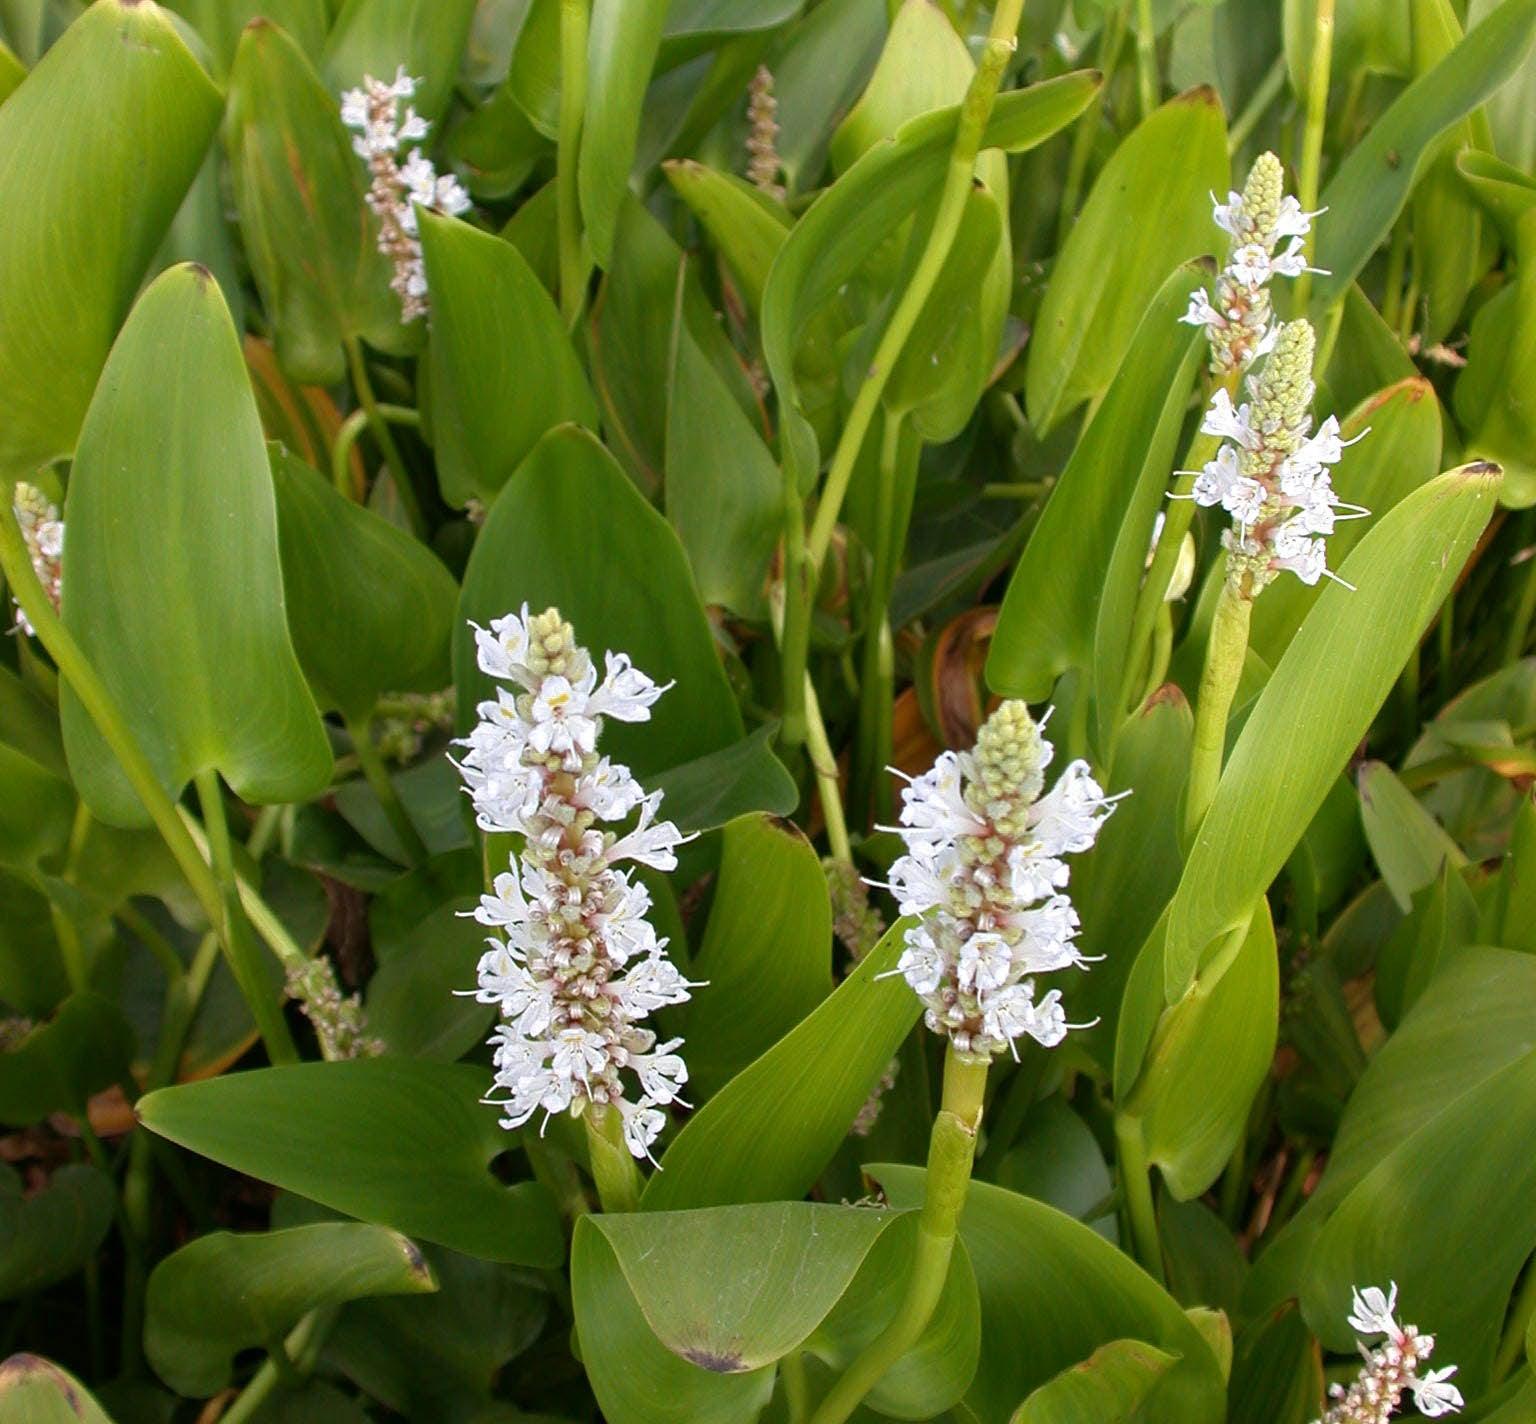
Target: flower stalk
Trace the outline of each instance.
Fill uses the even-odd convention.
[[[1308,88],[1298,185],[1301,206],[1306,210],[1315,207],[1319,194],[1322,148],[1327,115],[1335,14],[1335,0],[1315,0],[1313,43],[1308,62]],[[1295,293],[1295,311],[1305,313],[1310,299],[1310,274],[1304,270],[1298,277]]]
[[[560,309],[568,329],[574,329],[584,307],[588,270],[582,239],[578,170],[579,149],[586,99],[588,37],[590,25],[590,0],[560,0],[560,42],[561,88],[558,122],[556,184],[557,234]]]

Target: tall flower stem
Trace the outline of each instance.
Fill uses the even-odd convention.
[[[582,1115],[586,1123],[590,1162],[601,1205],[605,1212],[624,1213],[638,1210],[642,1184],[636,1161],[623,1141],[621,1119],[615,1109],[589,1110]]]
[[[576,326],[584,304],[588,268],[583,256],[577,166],[586,98],[587,55],[591,0],[560,0],[560,52],[561,86],[558,123],[556,197],[560,310],[568,328]]]
[[[1149,1171],[1140,1119],[1117,1113],[1115,1121],[1117,1161],[1122,1197],[1137,1258],[1150,1275],[1161,1284],[1164,1278],[1160,1240],[1152,1196]]]
[[[950,1047],[946,1054],[942,1103],[932,1130],[925,1189],[914,1254],[905,1294],[892,1320],[840,1377],[811,1417],[811,1424],[842,1424],[880,1379],[919,1341],[939,1301],[951,1261],[960,1214],[967,1195],[983,1106],[988,1063],[965,1060]]]
[[[782,557],[783,607],[777,624],[781,664],[781,719],[780,742],[788,751],[803,746],[808,734],[805,688],[809,680],[808,667],[810,623],[817,581],[807,555],[804,505],[793,461],[786,459],[783,464],[784,482],[782,491],[784,526]]]
[[[1137,34],[1136,41],[1138,76],[1138,91],[1141,115],[1144,119],[1157,107],[1159,78],[1157,69],[1156,38],[1152,10],[1152,0],[1137,0]]]
[[[346,725],[362,770],[402,848],[410,866],[414,868],[423,865],[429,857],[428,848],[410,817],[379,752],[373,741],[371,718],[356,722],[348,719]]]
[[[1298,181],[1298,195],[1302,209],[1310,212],[1316,208],[1320,184],[1321,157],[1327,110],[1334,26],[1335,0],[1316,0],[1313,42],[1308,64],[1308,84],[1306,114]],[[1294,309],[1299,315],[1306,312],[1310,295],[1310,272],[1303,271],[1297,278],[1294,293]],[[1314,241],[1309,235],[1307,248],[1308,258],[1314,254]]]
[[[385,460],[401,503],[413,530],[420,536],[426,533],[425,518],[405,463],[373,388],[362,349],[357,337],[349,334],[343,339],[354,389],[367,420],[368,426]]]
[[[1185,843],[1192,842],[1212,802],[1221,774],[1228,718],[1246,659],[1252,600],[1227,580],[1223,585],[1213,617],[1196,710],[1190,768],[1184,811]]]

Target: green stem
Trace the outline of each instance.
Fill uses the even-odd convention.
[[[1266,1231],[1277,1230],[1290,1218],[1316,1162],[1317,1150],[1308,1148],[1300,1152],[1275,1203]]]
[[[1154,624],[1153,637],[1142,700],[1144,702],[1163,684],[1171,659],[1173,639],[1173,619],[1171,606],[1165,601],[1158,613]]]
[[[968,1190],[985,1092],[988,1063],[962,1061],[950,1047],[945,1058],[943,1100],[932,1129],[925,1192],[910,1275],[902,1301],[885,1329],[865,1348],[833,1386],[811,1418],[811,1424],[843,1424],[869,1392],[921,1338],[939,1300],[949,1269],[960,1215]]]
[[[369,427],[390,471],[400,501],[414,532],[424,537],[426,532],[425,518],[403,458],[374,392],[361,346],[356,336],[348,335],[343,339],[354,389],[364,412]]]
[[[809,637],[816,578],[807,559],[804,505],[794,461],[786,455],[783,464],[783,602],[778,631],[781,661],[781,744],[788,752],[804,744],[807,734],[807,711],[804,690],[808,677]]]
[[[1513,662],[1522,657],[1531,632],[1532,623],[1536,616],[1536,555],[1529,560],[1529,566],[1514,617],[1510,624],[1505,649],[1505,663]]]
[[[586,97],[587,59],[590,0],[560,0],[560,54],[561,78],[557,146],[556,193],[559,289],[561,312],[568,329],[574,329],[585,303],[588,269],[583,250],[579,205],[578,160]]]
[[[230,966],[252,1012],[271,1061],[275,1064],[297,1062],[298,1054],[282,1014],[280,1001],[265,982],[259,954],[250,936],[250,927],[240,900],[218,772],[206,768],[196,774],[195,781],[207,836],[213,870],[221,889],[221,923]]]
[[[303,1317],[282,1342],[275,1348],[231,1405],[219,1418],[219,1424],[245,1424],[257,1417],[273,1394],[296,1379],[302,1380],[313,1369],[338,1313],[338,1308],[332,1307],[315,1310]]]
[[[1151,0],[1137,0],[1137,28],[1136,45],[1138,76],[1138,90],[1141,116],[1144,120],[1157,106],[1159,85],[1157,68],[1156,41]]]
[[[358,503],[365,502],[366,490],[352,477],[351,456],[356,440],[368,423],[369,414],[366,408],[361,407],[349,414],[338,429],[331,451],[331,468],[333,484],[338,493]],[[419,429],[421,420],[419,412],[409,407],[380,402],[376,407],[379,416],[393,424]]]
[[[522,1145],[535,1178],[550,1192],[564,1220],[570,1224],[589,1211],[586,1194],[578,1170],[570,1158],[548,1141],[535,1134],[523,1134]]]
[[[1523,1283],[1516,1297],[1494,1360],[1491,1384],[1496,1387],[1505,1379],[1518,1363],[1525,1347],[1526,1338],[1532,1318],[1536,1316],[1536,1258],[1532,1258],[1528,1265]]]
[[[809,1393],[804,1354],[799,1350],[793,1350],[780,1361],[779,1376],[783,1386],[788,1424],[803,1424],[807,1417],[809,1405]]]
[[[892,761],[894,674],[892,636],[887,614],[897,548],[894,526],[897,467],[903,418],[887,411],[882,434],[876,501],[873,557],[865,611],[859,698],[859,727],[852,804],[861,825],[877,797],[877,788],[885,784],[882,770]]]
[[[159,963],[170,984],[179,980],[186,970],[179,954],[170,943],[129,900],[125,900],[113,913],[114,917],[136,937]]]
[[[235,878],[245,916],[285,969],[301,967],[308,962],[310,956],[293,938],[277,914],[254,887],[242,876],[237,867]],[[184,809],[179,808],[183,823],[193,843],[204,855],[208,855],[209,839],[202,826]]]
[[[805,677],[804,692],[807,717],[806,746],[816,778],[830,852],[836,859],[852,863],[852,851],[842,802],[836,757],[830,744],[820,710],[819,700],[808,672]]]
[[[283,804],[275,803],[261,808],[256,817],[252,828],[246,839],[246,850],[252,860],[259,863],[266,854],[281,829],[286,808]]]
[[[1184,809],[1185,842],[1192,842],[1214,797],[1220,777],[1225,749],[1227,722],[1246,659],[1252,600],[1226,580],[1223,584],[1212,621],[1196,711],[1190,770]]]
[[[642,1184],[636,1161],[623,1141],[622,1120],[616,1108],[590,1106],[583,1116],[586,1125],[591,1167],[603,1212],[626,1213],[638,1210]]]
[[[1283,90],[1286,74],[1286,65],[1284,53],[1276,56],[1242,111],[1229,130],[1228,141],[1229,156],[1236,155],[1247,140],[1263,115]]]
[[[1046,480],[1036,481],[1004,482],[984,483],[980,491],[981,498],[993,498],[1027,500],[1035,498],[1044,493],[1050,488],[1050,482]]]
[[[406,808],[373,741],[371,717],[358,721],[346,719],[346,727],[365,777],[401,845],[409,865],[413,868],[420,867],[429,859],[429,851]]]
[[[1117,1113],[1115,1123],[1118,1168],[1122,1198],[1131,1229],[1131,1236],[1138,1260],[1160,1285],[1164,1280],[1162,1254],[1140,1119]]]
[[[1316,0],[1313,43],[1308,63],[1308,90],[1301,159],[1298,177],[1299,200],[1304,211],[1316,210],[1320,185],[1321,156],[1327,112],[1334,26],[1335,0]],[[1304,271],[1296,279],[1292,308],[1300,314],[1307,310],[1310,296],[1311,274]],[[1306,249],[1309,259],[1315,250],[1315,239],[1310,233],[1306,239]]]

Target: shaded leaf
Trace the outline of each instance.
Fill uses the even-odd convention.
[[[1098,1424],[1126,1424],[1135,1418],[1143,1402],[1174,1363],[1174,1357],[1139,1340],[1117,1340],[1100,1347],[1089,1358],[1065,1370],[1030,1394],[1014,1413],[1009,1424],[1070,1424],[1090,1418]]]
[[[110,1178],[90,1164],[68,1164],[54,1171],[45,1187],[31,1196],[24,1196],[20,1177],[9,1164],[0,1163],[0,1300],[10,1300],[44,1288],[73,1274],[95,1255],[112,1224],[117,1199]]]

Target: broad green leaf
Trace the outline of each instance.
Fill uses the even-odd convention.
[[[690,1087],[704,1101],[803,1020],[832,990],[831,958],[832,924],[826,877],[814,848],[793,824],[758,814],[733,820],[724,828],[718,876],[710,916],[690,975],[708,984],[690,1003],[686,1026]]]
[[[0,472],[15,476],[70,454],[112,340],[154,252],[201,164],[221,108],[217,93],[160,8],[130,0],[102,0],[72,25],[0,109],[0,209],[7,215],[0,234],[0,388],[6,392],[7,412],[0,434]]]
[[[223,298],[206,270],[185,265],[165,272],[141,296],[113,349],[81,433],[65,510],[71,548],[63,590],[63,619],[104,681],[168,794],[175,797],[198,772],[215,769],[249,803],[297,801],[324,789],[333,763],[328,741],[288,637],[270,469],[245,367]],[[62,698],[62,725],[73,779],[91,811],[114,825],[145,824],[148,815],[83,707],[66,686]]]
[[[0,664],[0,730],[5,743],[43,768],[61,777],[68,777],[67,760],[64,756],[56,706],[7,667]]]
[[[1218,1424],[1224,1417],[1224,1385],[1218,1364],[1195,1325],[1166,1292],[1120,1251],[1088,1227],[1043,1204],[984,1182],[971,1182],[959,1228],[974,1267],[982,1304],[982,1345],[978,1370],[964,1403],[982,1421],[1005,1421],[1031,1392],[1118,1338],[1141,1340],[1177,1359],[1142,1404],[1144,1424]],[[878,1165],[866,1169],[896,1207],[916,1206],[922,1199],[925,1171],[915,1166]]]
[[[419,541],[334,490],[326,480],[303,462],[274,446],[272,460],[288,620],[299,661],[321,706],[339,709],[349,721],[363,722],[384,692],[434,692],[450,680],[449,645],[457,610],[457,585],[439,559]]]
[[[1058,1095],[1045,1098],[1032,1106],[1017,1137],[989,1179],[997,1185],[1057,1208],[1115,1240],[1116,1229],[1113,1214],[1091,1216],[1111,1198],[1114,1186],[1099,1143],[1085,1121]]]
[[[1368,844],[1383,878],[1400,909],[1406,914],[1413,895],[1434,881],[1444,864],[1459,869],[1467,864],[1467,857],[1431,814],[1384,763],[1372,761],[1362,764],[1357,774],[1362,819]]]
[[[50,902],[31,880],[0,868],[0,997],[14,1012],[36,1019],[49,1015],[70,992],[70,986],[50,918]]]
[[[606,725],[603,748],[643,778],[734,744],[743,736],[742,724],[680,543],[662,517],[645,501],[604,448],[584,431],[565,425],[548,433],[525,459],[492,506],[465,573],[454,653],[460,723],[467,726],[492,684],[475,666],[470,619],[482,625],[527,603],[534,612],[556,604],[596,658],[606,650],[625,653],[656,681],[677,683],[656,705],[648,723]]]
[[[429,852],[437,856],[470,844],[470,828],[464,813],[465,801],[462,781],[446,756],[433,756],[390,777],[409,818],[421,836]],[[411,859],[368,781],[357,777],[336,788],[335,809],[374,850],[402,865]]]
[[[341,121],[338,102],[294,40],[275,24],[261,19],[243,31],[231,70],[223,140],[230,159],[231,186],[246,252],[271,326],[282,371],[297,380],[330,385],[345,373],[344,340],[361,336],[384,351],[408,351],[419,333],[402,325],[399,300],[390,288],[391,264],[377,248],[378,223],[365,204],[368,173]]]
[[[1337,339],[1325,370],[1318,373],[1325,392],[1323,400],[1335,410],[1348,411],[1387,388],[1419,374],[1397,334],[1389,327],[1356,282],[1347,289],[1342,300]]]
[[[1318,227],[1314,262],[1328,273],[1318,278],[1314,290],[1317,307],[1338,300],[1358,275],[1403,208],[1419,174],[1421,159],[1440,135],[1492,95],[1517,70],[1536,35],[1536,0],[1507,0],[1430,70],[1418,77],[1365,132],[1338,167],[1321,196],[1330,218]]]
[[[1378,521],[1346,560],[1339,574],[1347,583],[1332,583],[1314,605],[1261,694],[1228,759],[1213,804],[1198,833],[1170,910],[1164,977],[1165,1002],[1181,998],[1214,943],[1245,922],[1251,907],[1277,875],[1390,690],[1404,662],[1455,581],[1491,514],[1500,479],[1499,467],[1478,463],[1451,470],[1417,489]]]
[[[1083,402],[1101,397],[1124,359],[1146,306],[1179,263],[1214,250],[1221,235],[1211,222],[1209,193],[1225,191],[1229,179],[1225,123],[1218,97],[1208,88],[1195,88],[1161,105],[1124,140],[1103,169],[1055,261],[1030,341],[1025,390],[1031,422],[1043,433]]]
[[[473,996],[454,992],[475,987],[477,964],[486,947],[487,930],[467,914],[479,904],[479,894],[455,896],[432,910],[395,942],[369,981],[366,998],[369,1032],[382,1040],[392,1052],[451,1063],[485,1038],[496,1013],[493,1005],[479,1003]]]
[[[598,409],[552,300],[515,247],[458,219],[423,212],[419,219],[433,310],[429,355],[433,396],[433,420],[440,481],[447,501],[460,506],[472,497],[490,501],[546,432],[565,421],[595,429]]]
[[[1475,150],[1467,150],[1457,156],[1456,167],[1461,179],[1498,227],[1506,246],[1513,251],[1518,249],[1521,221],[1536,205],[1536,179],[1494,155]]]
[[[52,1172],[45,1188],[24,1196],[21,1178],[9,1164],[0,1163],[0,1300],[12,1300],[44,1288],[73,1274],[95,1255],[112,1224],[117,1201],[111,1179],[94,1166],[80,1163],[65,1165]]]
[[[18,1352],[0,1364],[0,1416],[9,1424],[113,1424],[84,1384],[62,1368],[37,1355]]]
[[[577,175],[585,236],[599,265],[606,268],[611,261],[618,218],[634,161],[641,110],[669,7],[668,0],[593,0],[587,51],[587,101],[582,125]]]
[[[1200,978],[1162,1014],[1136,1088],[1122,1109],[1128,1117],[1138,1118],[1148,1160],[1159,1167],[1170,1192],[1184,1202],[1199,1196],[1217,1179],[1244,1137],[1253,1100],[1269,1073],[1276,1043],[1279,1002],[1278,967],[1274,931],[1265,900],[1260,899],[1249,930],[1229,967],[1211,984]]]
[[[1319,1349],[1294,1302],[1288,1302],[1249,1324],[1237,1337],[1229,1393],[1229,1424],[1312,1424],[1324,1393],[1322,1366]]]
[[[808,485],[818,465],[814,435],[803,413],[804,400],[795,375],[795,352],[812,319],[864,262],[871,250],[905,219],[934,199],[941,185],[959,110],[948,109],[911,119],[892,140],[877,143],[803,213],[774,261],[762,301],[763,350],[780,400],[786,456],[802,485]],[[998,96],[982,145],[1018,152],[1035,146],[1072,121],[1089,103],[1099,87],[1099,76],[1085,70]]]
[[[664,35],[669,42],[692,41],[721,38],[734,34],[778,27],[793,19],[804,6],[804,0],[673,0],[668,7]]]
[[[1358,67],[1374,73],[1401,75],[1409,73],[1411,25],[1408,0],[1354,0],[1336,11],[1330,69],[1336,83],[1342,85]],[[1293,92],[1306,95],[1316,18],[1316,0],[1282,0],[1284,53]]]
[[[454,167],[461,170],[468,190],[477,198],[506,199],[521,189],[540,160],[549,154],[549,141],[535,129],[506,84],[499,87],[490,98],[450,131],[444,145]]]
[[[1155,294],[1101,406],[1088,423],[1032,531],[1011,578],[989,648],[986,670],[988,685],[1001,694],[1036,702],[1048,698],[1058,677],[1070,668],[1100,668],[1114,685],[1096,689],[1105,706],[1103,730],[1119,724],[1116,709],[1130,619],[1156,513],[1163,501],[1174,451],[1201,348],[1199,337],[1176,324],[1193,290],[1208,278],[1204,269],[1181,267]],[[1127,587],[1116,591],[1123,616],[1105,618],[1106,588],[1112,573],[1123,574],[1125,560],[1115,557],[1121,530],[1138,551]],[[1095,652],[1102,623],[1102,648]]]
[[[1200,1200],[1180,1201],[1166,1192],[1157,1201],[1157,1218],[1168,1290],[1185,1308],[1210,1307],[1232,1316],[1238,1313],[1242,1288],[1249,1265],[1233,1231],[1212,1208]]]
[[[797,1348],[836,1304],[882,1232],[898,1217],[876,1209],[800,1202],[775,1202],[682,1211],[590,1216],[580,1229],[595,1228],[605,1237],[646,1320],[661,1343],[679,1357],[720,1374],[750,1373]]]
[[[498,1125],[494,1110],[479,1103],[490,1082],[485,1069],[384,1057],[246,1071],[153,1092],[138,1102],[139,1119],[157,1134],[225,1165],[354,1216],[488,1260],[554,1267],[564,1254],[559,1225],[549,1194],[532,1182],[505,1187],[486,1171],[487,1164],[513,1141]]]
[[[892,969],[901,952],[906,922],[898,922],[834,992],[765,1054],[741,1071],[688,1121],[665,1153],[661,1170],[649,1179],[642,1202],[647,1211],[802,1197],[833,1156],[919,1014],[920,1005],[904,981],[876,977]]]
[[[69,836],[75,813],[75,794],[68,781],[5,741],[0,741],[0,864],[35,867],[38,859],[62,848]]]
[[[258,18],[279,26],[291,36],[305,55],[317,63],[322,51],[330,21],[326,0],[170,0],[168,7],[185,17],[208,44],[215,69],[221,78],[229,72],[244,29]]]
[[[1121,1339],[1104,1344],[1088,1358],[1062,1371],[1054,1379],[1034,1390],[1011,1416],[1010,1424],[1074,1424],[1091,1419],[1097,1424],[1126,1424],[1139,1417],[1139,1409],[1175,1361],[1174,1357],[1139,1340]]]
[[[572,1247],[571,1274],[577,1341],[587,1376],[607,1424],[672,1424],[683,1418],[694,1424],[755,1424],[773,1392],[775,1370],[771,1364],[743,1373],[723,1372],[690,1362],[661,1344],[638,1304],[605,1233],[589,1215],[578,1222]]]
[[[536,130],[553,142],[558,136],[560,87],[560,0],[531,0],[511,54],[506,85]]]
[[[716,829],[733,819],[756,810],[783,817],[794,812],[800,796],[792,777],[772,749],[778,723],[770,723],[725,748],[659,774],[651,780],[651,789],[663,791],[667,816],[685,832],[702,832]]]
[[[359,85],[365,75],[391,80],[400,66],[419,81],[411,103],[422,116],[435,123],[451,99],[475,8],[474,0],[345,0],[330,32],[324,57],[324,72],[329,88],[336,93]]]
[[[687,552],[702,599],[749,617],[763,617],[766,610],[765,588],[783,517],[783,489],[776,461],[680,319],[674,332],[675,354],[668,383],[665,494],[666,514]]]
[[[1520,801],[1510,839],[1509,853],[1500,870],[1499,889],[1493,909],[1493,932],[1485,938],[1503,947],[1536,953],[1536,792],[1528,792]]]
[[[789,216],[781,203],[739,177],[687,158],[662,164],[667,179],[693,213],[734,274],[753,314],[759,310],[771,265],[791,229]]]
[[[131,1082],[129,1067],[133,1049],[132,1033],[114,1002],[95,991],[81,990],[68,997],[48,1022],[38,1024],[0,1055],[0,1123],[23,1127],[40,1121],[57,1111],[80,1117],[91,1095],[113,1084]]]
[[[163,1380],[183,1396],[202,1399],[230,1385],[234,1358],[240,1350],[280,1340],[307,1312],[367,1296],[433,1291],[436,1283],[418,1248],[404,1237],[376,1226],[329,1222],[263,1233],[216,1232],[197,1238],[162,1260],[151,1274],[147,1288],[144,1347],[150,1363]]]
[[[1374,994],[1379,1015],[1387,1029],[1395,1029],[1405,1012],[1419,999],[1441,966],[1468,944],[1478,940],[1478,908],[1461,873],[1448,858],[1442,861],[1432,881],[1414,896],[1411,910],[1378,952]]]
[[[1491,96],[1483,109],[1491,129],[1497,153],[1526,172],[1536,169],[1536,78],[1536,56],[1528,55],[1515,74]],[[1476,26],[1503,0],[1469,0],[1467,19],[1469,26]]]

